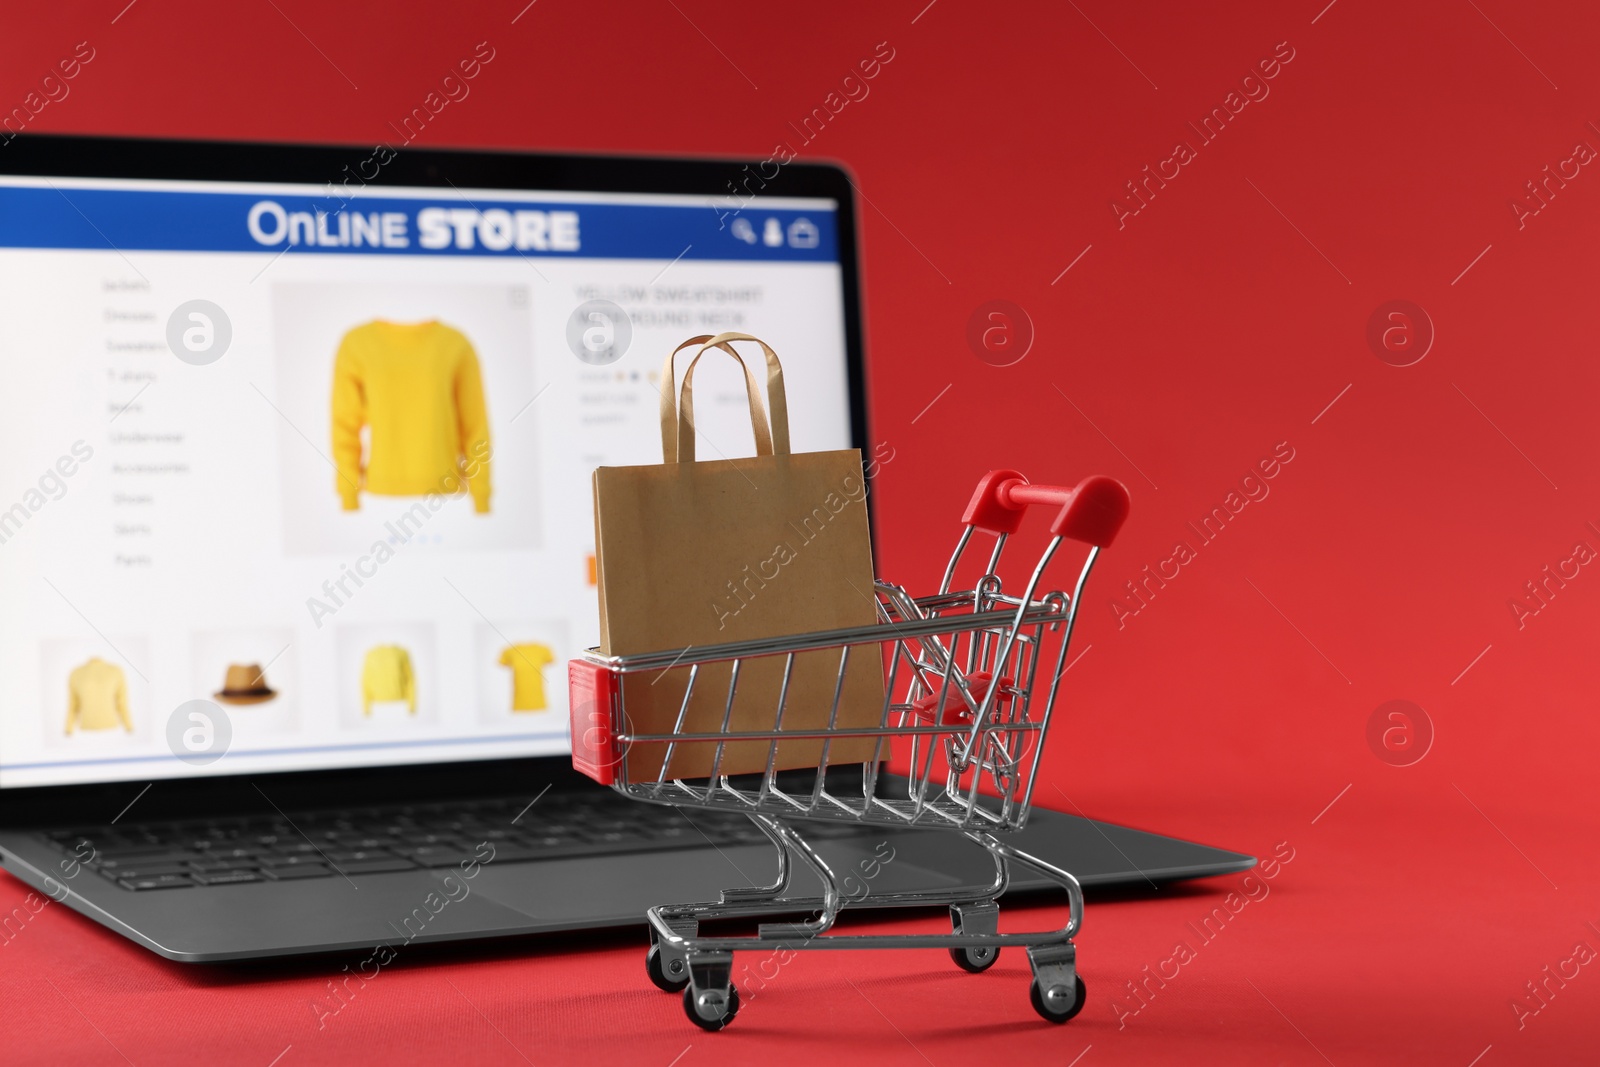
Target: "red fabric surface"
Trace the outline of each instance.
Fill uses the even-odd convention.
[[[959,510],[982,471],[1009,466],[1047,483],[1107,472],[1134,490],[1133,513],[1086,603],[1065,728],[1050,743],[1045,797],[1067,808],[1267,855],[1287,840],[1296,858],[1120,1030],[1111,997],[1166,957],[1239,879],[1091,905],[1081,947],[1091,1004],[1064,1030],[1033,1021],[1016,952],[979,978],[957,973],[938,953],[803,955],[723,1035],[702,1035],[644,981],[638,944],[560,942],[501,958],[401,959],[320,1033],[308,1004],[330,976],[326,968],[210,971],[167,964],[52,905],[0,952],[6,1062],[353,1062],[431,1058],[479,1062],[956,1062],[977,1057],[1079,1062],[1575,1063],[1593,1061],[1600,982],[1585,965],[1520,1027],[1511,1002],[1583,942],[1600,950],[1593,779],[1600,582],[1586,565],[1530,600],[1525,584],[1600,540],[1593,424],[1597,188],[1591,165],[1552,179],[1580,142],[1600,149],[1599,11],[1591,5],[1237,1],[1208,5],[882,3],[774,8],[726,0],[669,3],[242,4],[108,0],[14,12],[0,41],[0,104],[9,110],[84,39],[96,57],[33,125],[63,131],[397,143],[394,128],[480,40],[497,50],[466,98],[439,112],[416,143],[771,155],[777,145],[849,162],[861,187],[874,435],[894,451],[879,480],[883,574],[911,585],[936,577]],[[1037,335],[1026,359],[996,368],[968,348],[969,317],[994,298],[1023,306]],[[1368,319],[1392,299],[1423,306],[1437,337],[1420,363],[1393,367],[1368,345]],[[1424,709],[1434,742],[1415,766],[1390,766],[1369,743],[1368,720],[1392,699]],[[1284,441],[1294,454],[1211,543],[1189,531]],[[793,130],[882,41],[894,56],[809,144]],[[1292,55],[1209,144],[1191,129],[1267,58]],[[1111,598],[1183,539],[1195,555],[1140,604]],[[1162,165],[1182,139],[1196,151],[1133,215],[1125,184]],[[14,907],[21,889],[0,878],[0,905]]]

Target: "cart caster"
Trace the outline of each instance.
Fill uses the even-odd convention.
[[[1086,1001],[1086,987],[1081,977],[1074,976],[1072,994],[1069,999],[1067,988],[1060,985],[1051,986],[1048,991],[1042,991],[1040,981],[1035,977],[1030,988],[1030,1000],[1037,1013],[1046,1020],[1058,1024],[1066,1023],[1081,1011]]]
[[[731,985],[724,991],[714,990],[703,990],[697,995],[692,987],[684,989],[683,1001],[685,1012],[689,1019],[704,1030],[715,1032],[727,1026],[737,1014],[740,1005],[737,989]]]
[[[993,900],[955,904],[950,907],[953,933],[957,935],[998,935],[999,907]],[[949,948],[949,955],[958,967],[971,973],[981,973],[997,963],[1000,952],[999,946],[992,946]]]
[[[997,947],[979,947],[977,948],[952,948],[948,950],[952,959],[958,967],[971,973],[980,973],[992,967],[998,960],[1001,950]]]
[[[659,944],[653,944],[648,951],[646,961],[647,974],[654,985],[665,992],[674,993],[681,991],[689,984],[689,973],[686,961],[680,956],[665,957]]]

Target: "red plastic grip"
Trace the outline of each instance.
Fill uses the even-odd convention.
[[[945,692],[945,699],[942,707],[936,713],[935,706],[938,702],[938,693],[930,693],[912,702],[912,708],[919,722],[925,725],[971,725],[973,714],[958,689],[952,684]],[[970,696],[981,705],[987,693],[992,677],[991,671],[976,671],[965,676]],[[1009,691],[1014,683],[1010,676],[1001,676],[998,684],[1002,691],[997,696],[991,710],[1000,720],[1006,717],[1011,696]]]
[[[1101,547],[1111,544],[1126,519],[1130,506],[1129,490],[1119,481],[1106,476],[1090,476],[1071,488],[1031,484],[1015,470],[995,470],[982,478],[963,516],[963,523],[991,534],[1014,534],[1018,530],[1027,506],[1039,504],[1061,507],[1050,528],[1052,534]]]
[[[574,768],[603,785],[612,785],[622,758],[613,727],[618,677],[605,666],[579,659],[569,661],[569,707],[572,760]]]

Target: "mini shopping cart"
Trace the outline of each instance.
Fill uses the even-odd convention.
[[[1129,509],[1127,489],[1114,479],[1092,476],[1071,489],[1030,484],[1015,471],[993,471],[982,479],[963,517],[964,527],[936,595],[914,598],[898,585],[876,581],[877,625],[627,656],[584,655],[569,665],[575,766],[636,801],[745,814],[772,841],[779,858],[773,885],[725,889],[716,902],[663,905],[649,909],[648,975],[664,991],[681,992],[689,1020],[710,1031],[727,1026],[740,1007],[732,953],[746,951],[943,947],[963,970],[981,972],[994,964],[1004,946],[1026,947],[1032,971],[1031,1002],[1044,1019],[1062,1024],[1081,1011],[1087,991],[1077,972],[1074,941],[1084,915],[1082,891],[1073,874],[1011,846],[1000,835],[1024,827],[1082,592],[1099,551],[1113,540]],[[804,821],[941,829],[984,847],[994,862],[993,882],[987,886],[913,892],[854,892],[855,872],[836,872],[796,827]],[[841,680],[851,657],[880,651],[886,668],[886,694],[878,727],[782,730],[784,699],[796,654],[837,651]],[[1013,862],[1037,869],[1065,889],[1071,915],[1065,928],[1037,933],[999,933],[997,899],[1006,892]],[[821,758],[808,789],[768,772],[735,778],[717,773],[727,743],[799,739],[822,739]],[[621,681],[627,673],[686,670],[688,686],[673,734],[629,733]],[[771,729],[729,731],[740,663],[759,657],[787,657]],[[949,907],[950,934],[827,935],[844,907]],[[1030,504],[1057,507],[1050,538],[1020,595],[1007,594],[997,573],[1002,552]],[[696,680],[710,663],[732,665],[721,732],[693,734],[682,729]],[[1046,568],[1067,539],[1088,545],[1073,591],[1038,593]],[[717,742],[712,772],[707,779],[667,779],[673,743]],[[875,738],[875,756],[854,775],[829,774],[829,739]],[[985,572],[969,590],[950,589],[976,531],[995,539]],[[667,757],[649,780],[630,780],[624,754],[633,743],[667,743]],[[753,936],[705,936],[702,922],[812,913],[808,921],[759,923]],[[880,765],[894,745],[910,766],[905,788],[879,796]],[[811,868],[822,882],[822,896],[790,896],[791,857]],[[839,722],[840,682],[827,722]]]

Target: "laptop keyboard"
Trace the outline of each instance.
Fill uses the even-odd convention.
[[[708,842],[720,846],[767,842],[766,836],[743,816],[631,802],[614,794],[548,795],[531,804],[521,799],[495,799],[172,822],[126,824],[46,832],[43,836],[89,869],[129,891],[336,877],[484,863],[501,864],[570,857],[693,847]],[[848,824],[815,823],[808,825],[808,837],[846,836],[858,831]]]

